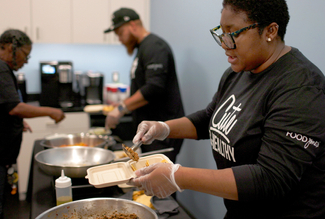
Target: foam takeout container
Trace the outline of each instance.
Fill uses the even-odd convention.
[[[92,185],[97,188],[101,188],[106,187],[118,185],[127,183],[131,179],[136,177],[132,165],[136,170],[145,167],[147,162],[151,165],[152,164],[162,162],[172,163],[168,157],[163,154],[155,154],[150,156],[140,157],[138,162],[131,160],[124,162],[120,162],[109,164],[92,167],[87,169],[87,174],[85,177],[89,182]]]

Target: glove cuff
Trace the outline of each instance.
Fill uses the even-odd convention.
[[[159,121],[157,121],[165,127],[165,131],[161,137],[160,136],[158,140],[165,140],[168,136],[170,132],[170,128],[169,127],[165,122]]]
[[[172,173],[170,179],[171,177],[171,180],[175,186],[176,188],[179,192],[183,192],[185,190],[180,189],[180,188],[177,184],[175,180],[175,173],[179,168],[181,165],[179,164],[174,164],[173,167]]]

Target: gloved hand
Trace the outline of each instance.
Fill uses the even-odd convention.
[[[124,116],[124,113],[119,111],[118,108],[119,107],[115,107],[112,111],[107,114],[105,122],[105,128],[107,129],[112,128],[116,128],[116,127],[119,123],[119,119]]]
[[[149,196],[156,196],[159,198],[165,198],[169,196],[173,193],[177,191],[183,192],[176,183],[174,173],[178,170],[181,165],[180,164],[164,163],[156,163],[149,166],[140,169],[135,172],[137,178],[132,179],[127,183],[137,187],[141,190],[144,190],[145,194]]]
[[[137,133],[133,139],[133,143],[135,144],[139,142],[141,140],[143,144],[150,144],[156,139],[161,141],[167,138],[170,132],[170,128],[169,127],[165,122],[147,121],[143,121],[138,125],[137,132]]]

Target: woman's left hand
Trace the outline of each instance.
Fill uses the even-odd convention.
[[[180,166],[179,164],[165,163],[156,163],[146,167],[140,169],[135,172],[137,178],[131,179],[128,184],[133,185],[137,187],[141,190],[144,190],[146,195],[151,196],[156,196],[159,198],[165,198],[169,196],[173,193],[177,191],[182,191],[176,183],[175,180],[174,174]]]

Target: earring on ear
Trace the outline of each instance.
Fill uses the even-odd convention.
[[[268,42],[272,42],[270,41],[273,39],[269,38],[267,40]]]

